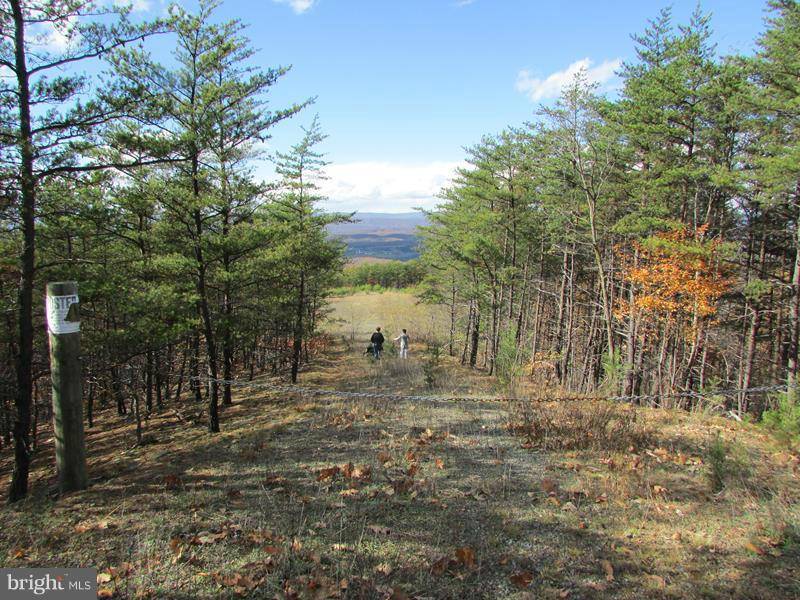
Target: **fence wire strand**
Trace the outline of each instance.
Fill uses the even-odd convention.
[[[235,387],[247,387],[267,390],[275,393],[298,394],[302,396],[317,396],[362,399],[380,399],[398,401],[433,402],[507,403],[518,402],[538,402],[542,403],[561,402],[608,401],[632,403],[652,402],[662,400],[696,399],[702,401],[715,396],[734,397],[745,395],[786,391],[787,385],[778,385],[755,387],[744,389],[713,390],[705,392],[691,391],[682,391],[665,394],[625,395],[550,395],[523,397],[515,396],[474,396],[410,395],[370,391],[360,392],[257,381],[228,380],[205,377],[190,377],[195,381]]]

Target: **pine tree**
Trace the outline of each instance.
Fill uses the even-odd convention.
[[[341,267],[342,251],[339,245],[327,239],[325,227],[329,224],[346,220],[347,215],[321,214],[316,205],[325,198],[319,194],[319,182],[324,176],[323,170],[326,164],[323,155],[315,148],[325,139],[316,116],[310,126],[304,129],[304,138],[287,153],[277,152],[276,171],[282,177],[279,193],[271,207],[272,215],[284,232],[284,244],[282,248],[288,282],[293,291],[290,297],[291,315],[291,382],[297,381],[303,350],[303,344],[313,331],[312,323],[314,308],[319,308],[317,298],[332,282],[326,276]]]
[[[9,496],[11,503],[26,496],[31,450],[29,436],[33,378],[34,334],[33,301],[36,266],[36,242],[37,196],[43,181],[60,176],[70,176],[113,167],[128,168],[144,161],[124,161],[116,164],[93,152],[99,145],[97,134],[101,127],[131,110],[130,98],[115,96],[112,90],[93,90],[89,78],[74,74],[60,74],[63,68],[85,63],[153,33],[160,26],[151,24],[136,26],[127,21],[128,10],[101,6],[94,2],[74,0],[9,0],[8,9],[0,12],[0,26],[7,34],[0,43],[0,64],[13,74],[13,85],[4,79],[0,92],[4,100],[0,111],[3,163],[8,166],[4,175],[6,189],[17,201],[23,242],[19,263],[20,281],[17,304],[18,334],[16,419],[14,427],[15,465]],[[36,35],[42,27],[50,31],[48,35]],[[87,103],[80,100],[87,94],[94,96]],[[100,22],[104,16],[111,24]]]

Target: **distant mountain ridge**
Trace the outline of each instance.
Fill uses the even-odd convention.
[[[427,217],[421,212],[405,213],[382,213],[360,212],[354,216],[354,223],[340,223],[329,225],[328,230],[333,237],[341,238],[347,245],[346,255],[350,257],[373,257],[398,260],[409,260],[418,257],[418,242],[417,227],[428,224]]]
[[[392,233],[415,233],[416,227],[428,224],[426,215],[420,212],[398,213],[387,213],[357,212],[354,217],[355,223],[332,224],[328,230],[335,235],[347,235],[357,233],[379,233],[383,232]]]

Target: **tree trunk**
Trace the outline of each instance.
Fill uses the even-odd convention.
[[[626,336],[625,378],[624,391],[625,395],[634,395],[634,386],[637,375],[635,367],[636,361],[637,319],[638,319],[635,300],[635,291],[632,282],[628,289],[628,324]],[[638,267],[638,247],[634,250],[633,267]]]
[[[758,298],[752,301],[751,312],[752,314],[749,327],[744,344],[745,348],[743,358],[743,362],[741,370],[742,374],[740,383],[741,393],[738,400],[738,409],[740,416],[748,411],[747,391],[751,384],[754,367],[756,349],[757,345],[757,337],[761,324],[763,312],[761,308],[762,299]],[[759,277],[764,275],[766,259],[766,238],[762,237],[759,254]]]
[[[208,401],[208,411],[209,416],[208,425],[209,431],[213,433],[219,432],[219,418],[218,377],[216,348],[214,332],[210,311],[206,281],[206,268],[201,243],[203,231],[201,211],[197,208],[194,212],[195,232],[195,255],[197,263],[197,275],[196,284],[198,295],[199,310],[201,314],[205,337],[210,378],[210,391]],[[194,182],[196,195],[199,196],[198,184],[196,177]]]
[[[456,294],[455,275],[453,275],[451,288],[450,309],[450,322],[448,344],[448,355],[452,357],[455,355],[454,345],[455,341],[456,323]]]
[[[160,412],[163,408],[163,377],[162,368],[161,351],[156,351],[154,358],[154,369],[153,367],[154,375],[155,401],[156,409]]]
[[[29,76],[26,63],[25,44],[25,26],[23,12],[20,0],[9,0],[14,24],[14,52],[20,125],[18,147],[21,163],[19,175],[21,192],[20,217],[23,247],[20,263],[21,276],[18,297],[19,338],[16,371],[17,378],[16,415],[14,425],[14,453],[15,459],[8,498],[9,502],[15,502],[27,496],[31,455],[30,450],[30,436],[32,393],[33,329],[33,291],[35,271],[35,229],[36,183],[34,172],[34,152],[31,125]]]
[[[564,384],[564,376],[562,364],[562,355],[564,339],[564,331],[566,312],[567,286],[569,275],[568,271],[569,261],[569,255],[566,247],[563,252],[562,273],[561,285],[559,295],[558,312],[556,322],[556,333],[554,351],[554,359],[556,375],[559,385]]]
[[[613,331],[613,324],[612,307],[613,303],[612,290],[605,267],[603,263],[596,223],[596,201],[587,194],[587,205],[592,244],[591,243],[599,283],[601,304],[603,309],[609,356],[614,356],[616,349]]]
[[[473,318],[471,336],[471,343],[469,365],[474,368],[476,366],[479,349],[480,329],[480,307],[477,299],[475,302],[475,308]]]
[[[146,353],[145,376],[146,407],[147,416],[153,412],[153,390],[154,378],[153,351],[149,349]]]
[[[223,252],[223,268],[227,276],[223,288],[223,331],[222,342],[223,364],[223,405],[227,406],[232,404],[232,395],[230,382],[233,376],[233,347],[232,324],[233,315],[232,296],[230,280],[231,257],[226,248]],[[223,237],[227,240],[230,224],[230,212],[226,207],[223,211]],[[223,199],[227,199],[226,176],[222,175]]]
[[[112,392],[116,404],[118,415],[122,416],[126,414],[127,410],[118,368],[113,366],[111,369],[111,382]]]
[[[473,307],[474,301],[470,299],[468,310],[467,326],[464,339],[464,344],[461,358],[460,362],[463,366],[467,361],[467,357],[470,346],[470,338],[471,334],[474,315],[474,309]]]
[[[788,395],[791,402],[796,402],[798,398],[797,384],[798,364],[798,347],[800,340],[800,180],[798,180],[795,191],[794,205],[796,210],[795,223],[795,237],[794,241],[795,251],[795,258],[791,284],[792,294],[789,313],[789,344],[787,368],[787,383]]]
[[[200,336],[199,331],[195,330],[192,335],[192,358],[190,368],[191,375],[190,386],[194,393],[195,400],[198,404],[202,402],[200,372]]]
[[[305,273],[301,271],[298,292],[295,319],[293,330],[293,340],[291,370],[291,379],[292,383],[297,382],[300,361],[301,357],[303,334],[303,320],[305,304]]]

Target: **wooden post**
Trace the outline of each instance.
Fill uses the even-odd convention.
[[[47,284],[46,310],[49,336],[55,449],[59,488],[61,493],[87,488],[87,476],[83,416],[82,387],[80,357],[80,320],[78,311],[79,301],[76,282],[52,282]]]

